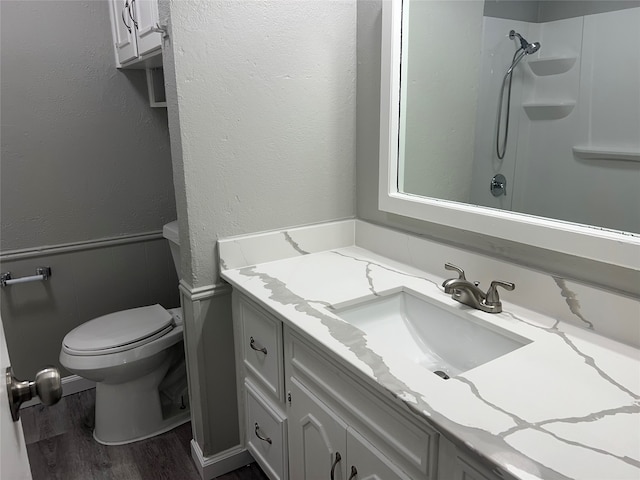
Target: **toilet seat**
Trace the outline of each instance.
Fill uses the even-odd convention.
[[[171,314],[158,304],[150,306],[131,309],[106,315],[87,322],[77,327],[66,335],[63,341],[62,349],[66,354],[84,356],[105,355],[130,350],[144,345],[164,336],[174,329],[175,323]]]

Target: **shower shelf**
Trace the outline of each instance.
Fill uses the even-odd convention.
[[[523,107],[530,120],[552,120],[564,118],[571,113],[575,106],[575,102],[541,102],[537,103],[532,103],[524,104]]]
[[[538,76],[545,76],[562,74],[570,70],[576,62],[577,57],[546,57],[548,58],[529,59],[527,62],[534,74]]]
[[[573,151],[576,156],[580,158],[587,159],[612,160],[618,160],[640,162],[640,149],[633,150],[629,149],[628,150],[616,149],[608,147],[575,146],[574,146]]]

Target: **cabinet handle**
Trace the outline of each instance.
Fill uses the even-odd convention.
[[[334,461],[331,468],[330,475],[330,479],[333,480],[335,479],[335,469],[337,465],[341,460],[341,456],[339,452],[336,452]]]
[[[261,352],[266,355],[267,355],[267,351],[266,347],[259,348],[256,346],[255,345],[255,341],[253,337],[250,337],[250,346],[253,350]]]
[[[136,0],[131,0],[131,2],[128,7],[128,11],[130,19],[131,19],[136,30],[138,30],[138,23],[133,14],[132,13],[132,9],[134,8],[134,4]]]
[[[348,480],[352,480],[357,476],[358,472],[355,466],[351,466],[351,473],[348,479]]]
[[[254,431],[256,436],[261,440],[267,442],[267,443],[272,444],[272,441],[270,437],[263,436],[260,432],[260,428],[258,423],[256,421]]]
[[[129,10],[129,5],[128,0],[127,0],[121,11],[121,16],[123,23],[127,29],[130,34],[132,33],[131,27],[126,23],[125,16],[125,9]]]

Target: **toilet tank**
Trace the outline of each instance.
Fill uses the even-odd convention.
[[[178,277],[178,279],[181,279],[181,272],[180,245],[179,247],[180,242],[179,237],[178,222],[177,220],[167,224],[163,226],[163,235],[169,242],[171,252]]]

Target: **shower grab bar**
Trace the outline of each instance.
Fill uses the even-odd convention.
[[[0,274],[0,285],[3,287],[23,283],[38,281],[48,280],[52,273],[51,268],[47,266],[45,267],[36,267],[36,275],[17,278],[12,278],[11,272],[4,272]]]

